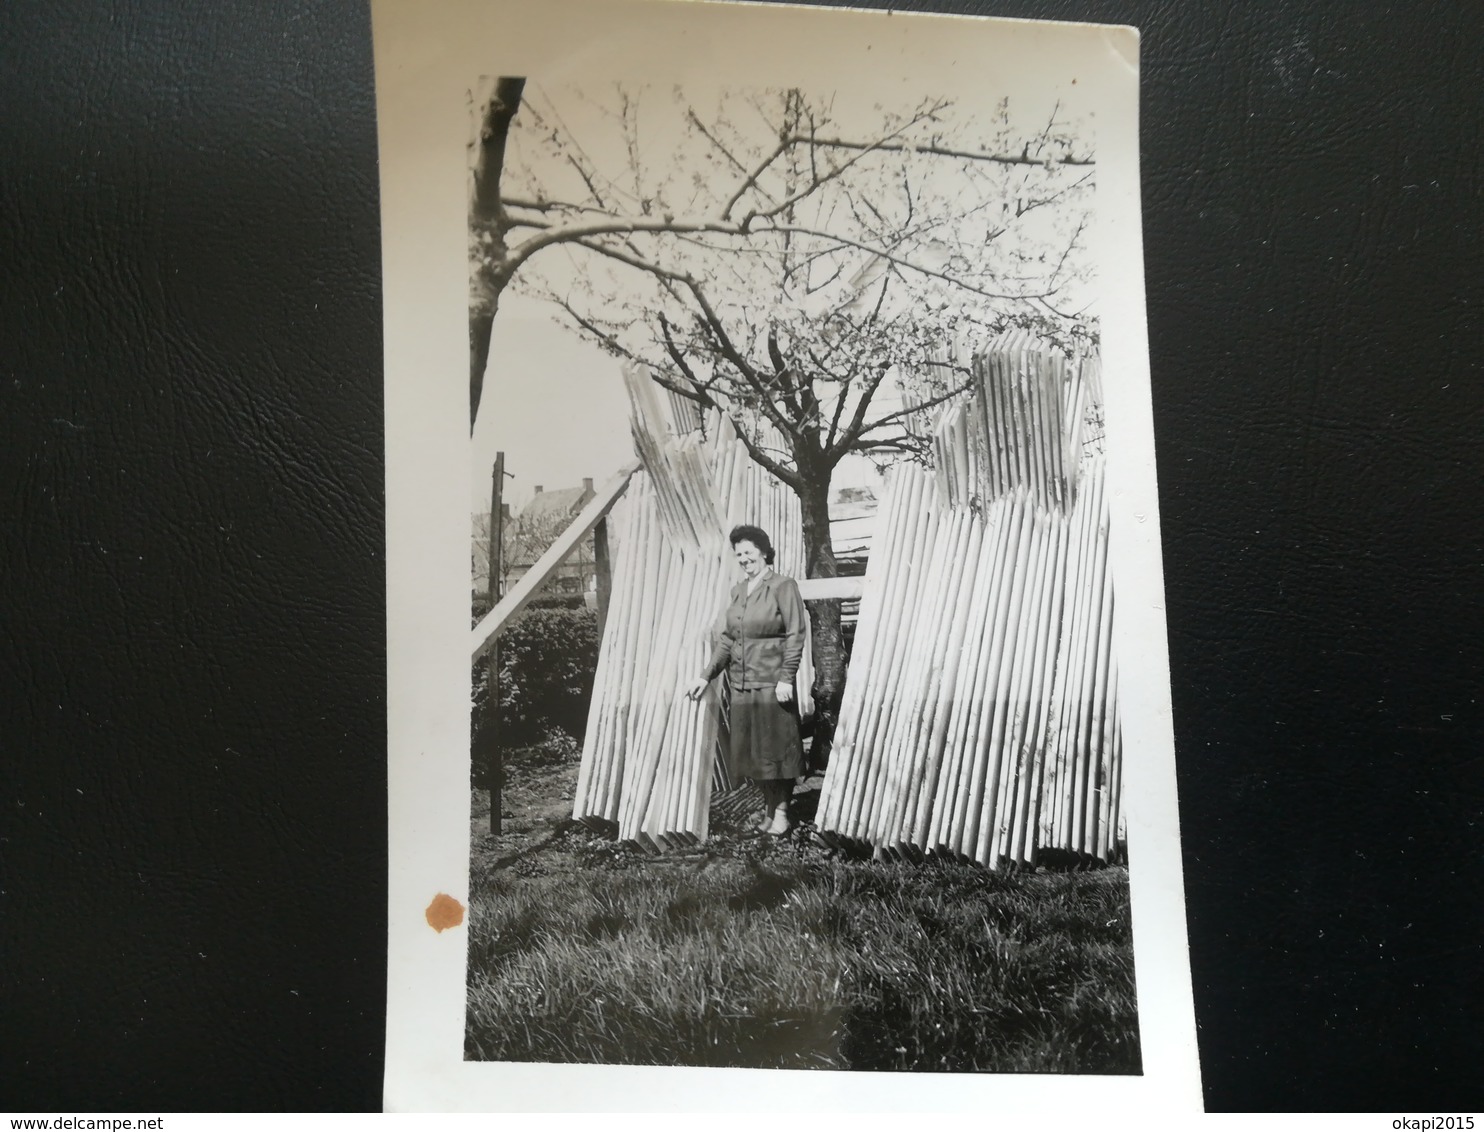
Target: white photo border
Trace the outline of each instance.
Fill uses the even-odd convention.
[[[1201,1111],[1182,878],[1143,282],[1138,156],[1138,34],[1134,28],[694,0],[373,0],[382,217],[385,344],[389,834],[389,927],[385,1107],[391,1111],[961,1111],[1161,1115]],[[676,84],[826,87],[993,98],[1055,84],[1075,104],[1096,110],[1098,168],[1096,237],[1117,624],[1120,677],[1130,881],[1143,1074],[1138,1076],[923,1074],[465,1062],[464,1057],[466,927],[434,932],[423,912],[440,892],[468,904],[469,822],[467,167],[470,92],[481,75],[526,75],[553,83],[624,77]]]

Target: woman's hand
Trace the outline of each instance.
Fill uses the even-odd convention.
[[[684,693],[686,697],[693,701],[699,701],[702,697],[709,683],[704,677],[696,677],[687,686]]]
[[[793,701],[794,696],[794,692],[792,683],[786,682],[779,682],[776,687],[775,692],[777,700],[780,704],[787,704]]]

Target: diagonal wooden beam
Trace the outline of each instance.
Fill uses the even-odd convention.
[[[632,476],[640,468],[640,462],[635,460],[626,465],[605,484],[531,568],[472,630],[472,659],[476,660],[488,649],[512,618],[521,611],[561,563],[608,512],[627,487]]]

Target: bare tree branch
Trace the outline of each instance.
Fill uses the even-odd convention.
[[[678,395],[694,402],[705,408],[713,408],[717,407],[715,402],[708,396],[694,388],[686,388],[668,378],[660,371],[649,369],[650,379],[662,387]]]
[[[796,470],[788,467],[775,459],[753,439],[744,421],[739,421],[735,415],[728,412],[739,439],[743,442],[753,460],[784,484],[797,492],[803,490],[804,480]]]
[[[871,432],[884,427],[901,419],[927,410],[961,395],[971,389],[972,381],[967,381],[954,388],[898,411],[890,413],[868,424],[857,434],[857,438],[867,435]]]
[[[776,159],[788,150],[790,142],[784,138],[746,177],[722,207],[720,215],[724,220],[730,218],[732,210],[750,188],[757,184],[758,179]]]
[[[770,326],[767,335],[767,350],[775,373],[779,379],[783,393],[783,397],[787,406],[797,418],[802,415],[803,410],[794,385],[790,380],[791,370],[781,351],[777,336],[776,327]]]
[[[582,224],[573,224],[548,230],[523,242],[510,252],[507,262],[512,272],[520,267],[537,252],[558,243],[579,243],[593,250],[601,250],[601,246],[593,242],[593,238],[606,235],[620,235],[640,232],[673,233],[696,232],[712,232],[740,235],[746,234],[735,224],[700,220],[678,220],[671,216],[653,217],[625,217]],[[632,264],[644,270],[652,270],[650,264]]]
[[[703,313],[706,325],[722,357],[728,361],[751,389],[758,395],[760,408],[771,423],[785,435],[790,435],[792,431],[789,422],[777,408],[764,382],[731,340],[720,317],[710,303],[701,287],[694,279],[686,278],[682,282],[692,295]]]
[[[959,289],[983,298],[1001,300],[1028,301],[1054,293],[1050,291],[1034,294],[1013,294],[991,291],[974,285],[942,271],[918,264],[877,247],[834,234],[800,226],[788,225],[764,229],[768,231],[789,232],[834,242],[841,245],[851,247],[878,257],[885,261],[907,270],[946,282]]]
[[[693,108],[687,107],[686,113],[687,118],[701,135],[707,139],[717,151],[725,157],[739,173],[747,174],[747,168],[701,121]],[[723,218],[727,215],[726,209],[722,211]],[[759,188],[766,194],[766,190]]]
[[[836,459],[851,447],[862,434],[863,423],[873,397],[889,373],[889,367],[880,366],[874,374],[868,379],[866,387],[861,393],[850,422],[840,434],[836,442],[829,447],[828,452],[836,455]]]
[[[954,149],[931,144],[921,145],[907,143],[883,144],[855,141],[838,138],[814,138],[809,140],[817,146],[850,149],[873,148],[883,152],[908,152],[1005,165],[1053,167],[1057,165],[1086,166],[1095,164],[1095,159],[1090,156],[1082,157],[1068,156],[1052,159],[1045,159],[1030,156],[1026,153],[1018,154],[990,153]],[[806,139],[800,138],[789,138],[792,143]]]
[[[807,145],[811,164],[811,178],[805,188],[787,198],[771,209],[752,211],[744,221],[744,225],[753,219],[771,219],[814,193],[826,184],[842,176],[871,152],[890,150],[889,139],[897,137],[925,119],[927,115],[921,113],[881,139],[855,147],[859,152],[839,166],[820,176],[814,163],[816,147],[812,136],[795,135],[788,139],[789,146],[803,144]],[[723,215],[730,212],[730,205]]]
[[[660,320],[667,353],[680,371],[693,388],[694,392],[687,395],[699,400],[709,407],[716,407],[718,403],[711,397],[711,385],[698,377],[683,352],[675,342],[667,319],[661,313]]]
[[[555,296],[552,300],[558,304],[579,327],[601,343],[606,348],[615,354],[633,362],[644,364],[644,359],[632,351],[624,347],[611,332],[605,330],[575,310],[567,300]]]

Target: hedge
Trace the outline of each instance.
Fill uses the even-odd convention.
[[[597,614],[585,608],[556,607],[529,607],[502,631],[499,644],[500,664],[499,742],[504,751],[554,742],[569,747],[582,741],[598,654]],[[473,724],[476,749],[488,717],[487,659],[479,660],[473,668]],[[475,768],[476,779],[480,778],[480,768]]]

